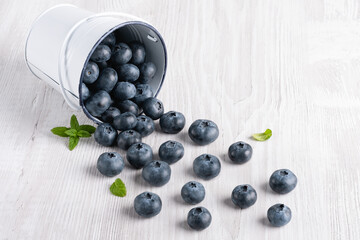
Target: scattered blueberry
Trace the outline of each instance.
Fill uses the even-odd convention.
[[[199,119],[192,123],[188,131],[188,133],[191,139],[196,143],[200,145],[206,145],[215,141],[219,135],[219,130],[217,125],[212,121],[211,120]]]
[[[148,116],[154,120],[158,119],[162,116],[164,112],[164,108],[163,103],[159,100],[155,98],[151,97],[152,98],[148,98],[143,102],[143,106],[142,104],[144,114]]]
[[[87,100],[90,96],[91,95],[89,90],[87,86],[85,85],[87,84],[81,83],[81,94],[80,94],[83,101],[84,103],[86,99]]]
[[[182,144],[178,142],[174,141],[168,141],[160,145],[160,147],[158,152],[161,160],[167,162],[168,164],[172,164],[180,160],[184,155],[184,148]]]
[[[283,204],[276,204],[274,205],[268,209],[267,213],[267,217],[270,222],[273,226],[280,227],[285,225],[289,223],[292,217],[292,213],[290,208]]]
[[[237,186],[233,189],[231,197],[232,201],[234,204],[242,209],[248,208],[249,207],[256,203],[257,198],[257,194],[254,188],[250,185],[246,184],[247,185],[241,185]]]
[[[190,227],[195,230],[203,230],[207,228],[211,224],[212,218],[211,214],[210,213],[206,208],[202,207],[195,207],[189,211],[187,218],[187,222]]]
[[[150,79],[153,78],[156,72],[156,67],[154,63],[150,62],[146,62],[142,64],[141,63],[140,69],[139,67],[141,77],[144,78]]]
[[[98,78],[94,83],[93,85],[95,89],[99,90],[103,90],[109,92],[113,89],[116,84],[118,80],[118,76],[116,71],[112,68],[109,68],[109,67],[102,70]]]
[[[108,45],[101,44],[97,46],[97,47],[94,51],[91,57],[91,60],[97,62],[101,62],[108,61],[111,57],[111,50]]]
[[[136,197],[134,201],[134,208],[136,213],[141,216],[147,218],[155,216],[159,214],[161,210],[162,206],[162,202],[160,198],[157,194],[150,192],[143,192]]]
[[[181,195],[184,201],[190,204],[197,204],[201,202],[205,197],[205,190],[204,186],[200,183],[196,181],[190,181],[183,186],[181,190]]]
[[[120,110],[115,107],[110,107],[101,115],[101,119],[105,122],[109,123],[113,123],[114,118],[120,115],[121,114]]]
[[[122,81],[134,82],[135,81],[139,78],[140,72],[136,65],[130,64],[126,64],[118,66],[117,71],[118,71],[119,79]]]
[[[140,133],[142,137],[148,136],[149,135],[154,132],[155,128],[155,126],[154,121],[150,118],[146,116],[142,115],[137,117],[137,123],[134,129],[135,130]]]
[[[143,179],[151,185],[154,186],[162,186],[169,182],[171,175],[171,171],[170,167],[166,162],[162,161],[151,161],[145,165],[142,171],[142,175]]]
[[[143,44],[137,41],[136,41],[129,43],[129,47],[130,47],[132,51],[132,55],[131,62],[132,63],[136,65],[142,64],[145,60],[145,54],[146,56],[145,48]]]
[[[118,135],[117,130],[114,128],[108,123],[103,123],[99,125],[98,126],[94,134],[95,141],[101,145],[106,146],[112,146],[114,143]]]
[[[281,194],[285,194],[290,192],[296,187],[297,183],[297,178],[295,174],[291,171],[287,169],[279,169],[281,170],[276,170],[271,176],[269,182],[269,184],[272,190],[276,192]]]
[[[186,121],[184,116],[182,113],[173,111],[169,111],[161,116],[160,121],[160,125],[161,129],[164,133],[175,134],[179,132],[184,128]]]
[[[215,156],[208,154],[202,154],[195,159],[193,163],[193,169],[196,175],[201,178],[205,180],[209,180],[219,175],[221,168],[221,164],[218,158]]]
[[[134,84],[127,82],[120,82],[116,84],[116,85],[113,92],[113,95],[116,100],[121,101],[127,100],[133,98],[136,94],[136,88]]]
[[[114,127],[119,130],[121,131],[133,129],[136,126],[137,122],[136,116],[133,113],[129,112],[125,112],[114,118],[113,123]]]
[[[126,156],[127,160],[134,168],[139,169],[143,168],[148,162],[152,161],[153,157],[153,153],[152,148],[148,145],[144,143],[136,143],[132,145],[131,145],[128,150]]]
[[[89,97],[87,101],[85,102],[85,106],[89,113],[94,116],[101,116],[110,106],[112,102],[110,95],[105,91],[104,90],[100,90],[93,95]]]
[[[117,102],[116,104],[118,108],[119,108],[121,112],[130,112],[137,116],[138,114],[139,116],[139,108],[137,104],[130,100],[124,100],[126,101]]]
[[[89,61],[85,68],[83,78],[83,82],[87,84],[91,84],[96,81],[99,75],[99,68],[97,64],[91,61]]]
[[[146,99],[151,97],[153,96],[153,92],[149,84],[140,84],[136,85],[136,94],[133,100],[137,105],[142,105],[142,104]]]
[[[111,33],[105,37],[101,43],[101,44],[108,45],[109,47],[113,47],[111,46],[115,45],[116,41],[116,38],[114,34],[112,33]]]
[[[141,135],[137,132],[133,130],[128,130],[121,132],[118,136],[116,142],[117,140],[117,146],[121,149],[126,150],[132,145],[135,143],[137,143],[141,142]]]
[[[123,43],[119,43],[115,45],[113,49],[112,58],[113,63],[117,65],[122,65],[128,63],[132,57],[132,52],[130,48],[127,44]]]
[[[246,162],[250,160],[251,159],[253,150],[251,146],[247,143],[240,141],[235,143],[234,143],[229,147],[228,151],[228,155],[231,160],[235,163],[241,164]]]
[[[117,175],[123,170],[124,166],[124,161],[120,154],[116,152],[107,152],[100,155],[97,162],[97,168],[101,174],[106,175],[104,176],[112,177]]]

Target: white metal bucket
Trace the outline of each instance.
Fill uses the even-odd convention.
[[[79,110],[83,109],[85,113],[89,118],[98,123],[102,121],[89,114],[83,104],[82,97],[80,94],[81,82],[83,71],[92,53],[98,44],[110,33],[116,30],[121,33],[121,37],[126,43],[135,40],[142,42],[145,46],[146,50],[146,61],[152,61],[157,67],[157,71],[155,76],[149,83],[156,97],[161,87],[166,73],[167,59],[166,46],[159,32],[152,26],[143,20],[134,16],[122,13],[105,13],[97,14],[77,7],[72,5],[65,4],[58,5],[47,10],[36,19],[31,28],[28,35],[25,48],[25,60],[30,70],[39,78],[43,80],[61,93],[68,105],[74,109]]]

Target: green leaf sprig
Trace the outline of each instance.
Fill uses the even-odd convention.
[[[91,135],[95,132],[96,128],[94,126],[88,125],[79,125],[79,123],[75,115],[72,115],[70,122],[70,128],[66,127],[56,127],[52,129],[51,130],[52,133],[58,136],[63,137],[68,137],[69,139],[69,148],[71,152],[78,144],[80,138],[86,138],[91,137]]]
[[[260,133],[254,134],[252,135],[255,140],[260,141],[265,141],[271,137],[272,135],[272,131],[269,129],[267,129],[264,133]]]
[[[122,180],[119,178],[118,177],[110,187],[110,192],[114,195],[120,197],[125,197],[127,192],[126,187]]]

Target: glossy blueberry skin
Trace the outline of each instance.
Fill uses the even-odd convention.
[[[151,97],[153,96],[153,92],[152,89],[149,84],[140,84],[136,85],[136,94],[133,100],[137,105],[141,106],[146,99]]]
[[[94,82],[93,87],[97,90],[103,90],[107,92],[109,92],[113,89],[116,84],[118,80],[118,76],[116,71],[112,68],[109,68],[109,67],[102,70],[97,80]]]
[[[132,98],[136,95],[136,89],[135,85],[129,82],[120,82],[118,83],[117,83],[113,91],[113,95],[114,97],[117,101],[121,101],[128,100]]]
[[[204,186],[200,183],[196,181],[190,181],[183,186],[181,190],[181,195],[184,201],[190,204],[197,204],[201,202],[205,197],[205,190]]]
[[[173,111],[169,111],[161,116],[160,120],[160,124],[161,130],[165,133],[174,134],[178,133],[184,128],[186,121],[184,116],[182,113]]]
[[[90,59],[95,62],[101,62],[108,61],[111,57],[111,50],[109,46],[103,44],[99,44],[92,54]]]
[[[232,192],[231,198],[233,203],[237,206],[243,209],[247,208],[255,204],[255,203],[257,199],[257,194],[255,190],[251,185],[246,184],[244,185],[239,185],[234,188]]]
[[[126,130],[130,130],[134,128],[136,126],[137,122],[136,116],[133,113],[129,112],[125,112],[114,118],[113,123],[114,127],[119,130],[122,131]]]
[[[164,111],[164,107],[163,103],[159,100],[155,98],[152,97],[147,99],[143,102],[142,106],[144,114],[153,119],[153,120],[157,120],[158,119],[163,115]]]
[[[85,85],[87,84],[81,83],[81,96],[83,101],[85,102],[90,96],[91,95],[89,90],[87,86]]]
[[[120,115],[121,114],[120,110],[115,107],[110,107],[101,115],[101,119],[105,122],[109,123],[113,123],[114,118]]]
[[[269,182],[269,184],[272,190],[276,192],[281,194],[285,194],[290,192],[296,187],[297,183],[297,178],[295,174],[293,172],[288,169],[279,169],[274,172],[271,176]]]
[[[98,78],[99,74],[100,71],[98,66],[95,62],[89,61],[84,70],[83,79],[83,83],[87,84],[91,84],[95,82]]]
[[[171,175],[171,169],[169,165],[166,162],[162,161],[151,161],[145,165],[142,171],[142,176],[144,180],[150,184],[150,185],[159,187],[164,185],[169,182]]]
[[[89,97],[89,99],[85,102],[85,106],[87,110],[91,115],[96,116],[101,116],[110,106],[112,102],[110,95],[105,91],[104,90],[100,90],[93,95]]]
[[[105,37],[101,43],[101,44],[108,45],[110,47],[114,46],[116,42],[116,38],[114,34],[112,33],[111,33]]]
[[[141,43],[137,41],[136,41],[129,43],[129,46],[132,52],[132,57],[130,61],[132,63],[136,65],[140,65],[140,64],[144,63],[146,54],[144,45]]]
[[[137,117],[137,123],[134,129],[136,131],[140,133],[142,137],[145,137],[149,135],[154,132],[155,128],[155,126],[154,121],[150,118],[146,116],[142,115]]]
[[[144,143],[136,143],[132,145],[131,145],[128,150],[126,156],[127,160],[134,168],[139,169],[143,168],[146,164],[152,161],[153,157],[153,153],[152,148],[148,145]]]
[[[122,81],[134,82],[139,78],[140,72],[137,66],[136,66],[132,64],[125,64],[117,67],[117,71],[119,76],[119,79]]]
[[[218,158],[215,156],[208,154],[202,154],[195,159],[193,163],[193,170],[197,176],[205,180],[209,180],[218,176],[221,170],[221,164]]]
[[[99,156],[97,163],[97,168],[102,175],[110,177],[116,176],[116,175],[120,174],[124,167],[124,161],[120,154],[116,152],[105,152]]]
[[[105,62],[101,62],[97,63],[98,66],[100,70],[102,70],[108,67],[109,67],[111,66],[107,63],[109,62],[103,61]]]
[[[124,100],[126,101],[121,101],[116,103],[117,107],[119,108],[121,112],[130,112],[137,116],[138,114],[139,116],[139,108],[137,104],[130,100]]]
[[[188,133],[190,137],[193,141],[199,145],[205,145],[209,144],[213,142],[217,139],[219,135],[219,131],[218,127],[213,121],[209,120],[201,119],[199,119],[192,123],[188,131]]]
[[[168,164],[172,164],[180,160],[184,155],[184,148],[182,144],[178,142],[174,141],[168,141],[160,145],[160,147],[158,153],[161,160],[167,162]]]
[[[130,48],[127,44],[123,43],[119,43],[114,46],[112,56],[112,62],[116,65],[122,65],[128,63],[132,57],[132,52]]]
[[[285,225],[289,223],[292,217],[292,213],[290,208],[283,204],[276,204],[274,205],[268,209],[267,213],[267,217],[269,221],[273,226],[280,227]]]
[[[117,145],[120,149],[126,150],[132,145],[136,143],[140,143],[141,141],[141,135],[137,132],[133,130],[128,130],[121,132],[118,136],[116,141]]]
[[[190,210],[187,217],[187,222],[190,227],[195,230],[203,230],[210,226],[212,219],[212,217],[210,213],[206,208],[202,207],[195,207]]]
[[[117,130],[108,123],[103,123],[99,125],[98,126],[94,134],[95,141],[101,145],[106,146],[112,146],[117,138],[118,135]]]
[[[143,192],[136,197],[134,201],[134,208],[136,213],[141,216],[144,217],[148,218],[153,217],[159,214],[162,208],[162,202],[160,198],[157,194],[150,192]]]
[[[228,155],[231,161],[235,162],[233,163],[241,164],[246,162],[250,160],[252,156],[253,150],[251,146],[247,143],[240,141],[235,143],[234,143],[229,147],[228,151]]]
[[[151,62],[146,62],[142,64],[141,64],[139,68],[141,77],[146,78],[153,78],[156,73],[156,69],[157,71],[155,64]]]

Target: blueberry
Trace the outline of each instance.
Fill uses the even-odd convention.
[[[234,188],[232,192],[231,198],[233,203],[237,206],[243,209],[247,208],[251,206],[256,203],[257,198],[257,194],[254,188],[250,185],[246,184],[247,185],[239,185]]]
[[[83,81],[83,83],[90,84],[91,84],[96,81],[99,75],[99,68],[97,64],[91,61],[89,61],[84,70]]]
[[[134,129],[135,130],[140,133],[142,137],[148,136],[149,135],[154,132],[155,128],[155,126],[154,121],[150,118],[146,116],[142,115],[137,117],[137,123]]]
[[[101,62],[97,63],[98,66],[100,70],[102,70],[108,67],[110,67],[110,63],[109,65],[108,62],[104,61],[105,62]]]
[[[181,190],[181,195],[184,201],[190,204],[197,204],[201,202],[205,197],[205,190],[204,186],[200,183],[196,181],[190,181],[183,186]]]
[[[122,65],[128,63],[132,57],[132,52],[130,48],[127,44],[123,43],[119,43],[114,46],[112,56],[112,62],[117,65]]]
[[[118,135],[117,130],[114,128],[108,123],[101,123],[97,128],[94,134],[95,141],[101,145],[106,146],[112,146],[114,143]]]
[[[153,79],[151,78],[144,77],[140,75],[140,76],[136,83],[141,84],[146,84],[148,83]]]
[[[162,206],[162,202],[160,198],[157,194],[150,192],[143,192],[136,197],[134,201],[134,208],[136,213],[141,216],[147,218],[155,216],[159,214],[161,210]]]
[[[144,114],[148,116],[154,120],[158,119],[162,116],[164,112],[164,108],[163,103],[159,100],[155,98],[151,97],[152,98],[148,98],[143,102],[143,106],[142,104]]]
[[[297,183],[297,178],[295,174],[291,171],[287,169],[279,169],[274,172],[271,176],[269,182],[269,184],[272,190],[276,192],[281,194],[285,194],[290,192],[296,187]]]
[[[182,113],[173,111],[169,111],[161,116],[160,121],[160,125],[161,129],[164,133],[175,134],[179,132],[184,128],[186,121],[184,116]]]
[[[105,122],[109,123],[113,123],[114,118],[120,115],[121,114],[120,110],[115,107],[110,107],[101,115],[101,119]]]
[[[167,162],[168,164],[172,164],[180,160],[184,155],[184,148],[182,144],[178,142],[174,141],[167,141],[161,145],[158,152],[159,154],[159,158],[163,161]]]
[[[109,67],[102,70],[98,79],[94,82],[93,87],[98,90],[103,90],[109,92],[113,89],[116,84],[118,80],[118,76],[116,71],[112,68],[109,68]]]
[[[139,70],[140,68],[140,75],[143,77],[141,78],[149,79],[153,78],[156,72],[156,67],[154,63],[150,62],[146,62],[142,64],[141,63]]]
[[[89,113],[94,116],[101,116],[110,106],[112,102],[110,95],[105,91],[104,90],[100,90],[93,95],[89,97],[90,98],[86,101],[85,106]]]
[[[171,175],[171,171],[170,167],[166,162],[162,161],[152,161],[147,163],[144,167],[142,171],[142,176],[144,180],[150,184],[150,185],[159,187],[164,185],[169,182]]]
[[[145,48],[143,44],[137,41],[136,41],[129,43],[129,47],[130,47],[132,51],[132,55],[131,62],[132,63],[136,65],[142,64],[145,60],[145,54],[146,56]]]
[[[117,102],[116,104],[122,113],[123,112],[130,112],[137,116],[139,113],[139,109],[138,105],[130,100],[124,100],[126,101]]]
[[[206,208],[202,207],[195,207],[189,211],[187,218],[187,222],[190,227],[195,230],[203,230],[210,226],[212,219],[212,217],[210,213]]]
[[[200,145],[206,145],[213,142],[217,139],[219,135],[219,131],[218,127],[213,121],[209,120],[201,119],[199,119],[194,122],[191,125],[188,131],[188,133],[191,139],[196,143]]]
[[[104,176],[112,177],[118,175],[123,170],[124,166],[124,161],[120,154],[116,152],[107,152],[100,155],[97,162],[97,168],[101,174],[106,175]]]
[[[129,112],[125,112],[114,118],[113,123],[114,127],[119,130],[122,131],[126,130],[130,130],[134,128],[136,126],[137,122],[136,116],[133,113]]]
[[[80,96],[84,102],[90,97],[90,92],[87,86],[85,85],[87,84],[81,83],[81,91],[80,89],[81,93]]]
[[[195,159],[193,163],[193,169],[196,175],[201,178],[205,180],[208,180],[213,178],[219,175],[221,168],[221,164],[218,158],[215,156],[208,154],[202,154]]]
[[[134,84],[127,82],[120,82],[116,84],[116,85],[113,92],[113,95],[116,100],[121,101],[127,100],[133,98],[136,94],[136,88]]]
[[[105,37],[101,43],[101,44],[108,45],[110,47],[114,45],[115,45],[116,41],[116,37],[115,37],[114,33],[111,33]]]
[[[91,60],[97,62],[101,62],[108,61],[111,57],[111,48],[110,50],[109,46],[103,44],[99,44],[101,45],[98,45],[91,56]]]
[[[143,168],[148,162],[152,161],[153,157],[153,153],[152,148],[148,145],[144,143],[136,143],[132,145],[131,145],[128,150],[126,156],[127,160],[134,168],[139,169]]]
[[[135,143],[137,143],[141,142],[141,135],[137,132],[133,130],[128,130],[121,132],[118,136],[116,142],[117,140],[117,146],[121,149],[126,150],[132,145]]]
[[[285,225],[289,223],[292,217],[292,213],[290,208],[283,204],[276,204],[274,205],[268,209],[267,213],[267,217],[270,222],[273,226],[280,227]]]
[[[140,72],[136,65],[130,64],[125,64],[117,67],[117,71],[119,76],[119,79],[122,81],[134,82],[139,78]]]
[[[153,92],[149,84],[138,84],[136,87],[136,94],[133,100],[137,105],[142,105],[142,104],[146,99],[151,97],[153,96]]]
[[[253,150],[251,146],[247,143],[240,141],[235,143],[234,143],[229,147],[228,151],[228,155],[231,160],[235,163],[241,164],[246,162],[250,160],[251,159]]]

